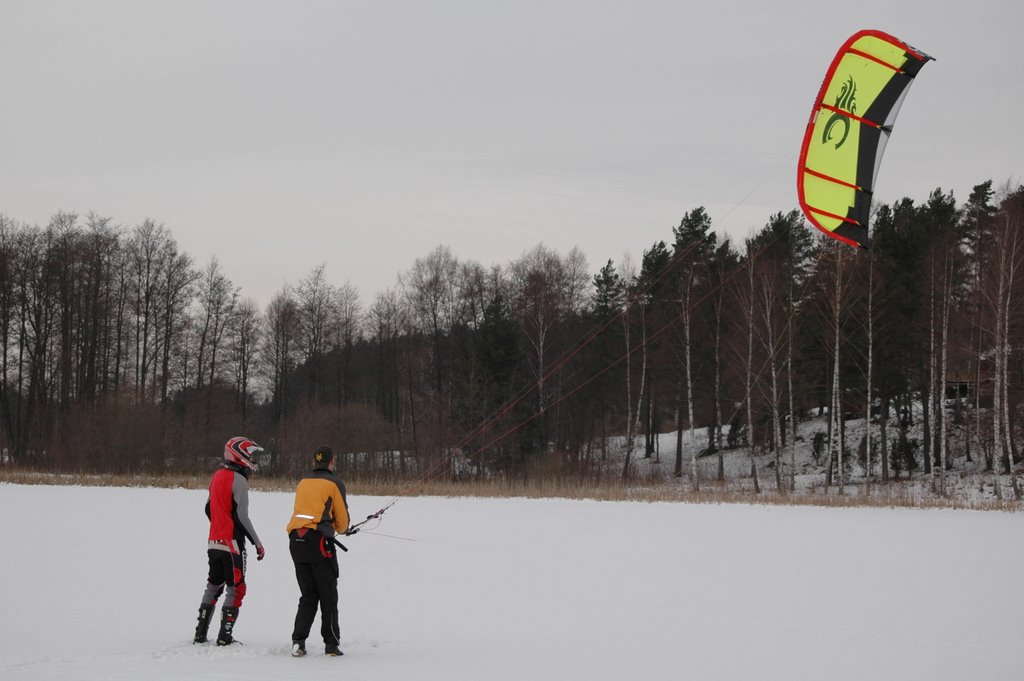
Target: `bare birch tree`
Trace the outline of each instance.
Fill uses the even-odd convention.
[[[281,424],[286,414],[286,403],[289,391],[289,378],[295,365],[298,349],[298,307],[293,297],[291,289],[287,286],[275,294],[267,306],[264,315],[264,324],[265,332],[261,346],[261,356],[260,363],[264,377],[267,382],[274,414],[274,421]]]
[[[755,279],[756,253],[753,240],[747,239],[746,265],[748,284],[746,294],[746,310],[747,336],[745,376],[745,400],[747,427],[747,441],[750,457],[750,467],[754,493],[759,494],[760,490],[755,457],[755,443],[753,401],[755,376],[753,367],[754,363],[755,311]]]
[[[228,333],[228,340],[236,397],[236,405],[240,412],[243,424],[247,421],[248,407],[255,355],[261,339],[261,326],[258,306],[252,298],[246,298],[239,302],[234,312],[233,320]]]
[[[694,402],[693,339],[692,329],[694,317],[698,314],[697,303],[702,299],[707,282],[707,262],[714,250],[716,238],[712,228],[711,218],[701,206],[684,215],[678,227],[674,228],[674,251],[675,267],[678,273],[678,291],[681,321],[683,326],[683,351],[687,414],[687,423],[690,433],[690,467],[691,483],[694,491],[699,490],[699,479],[697,465],[697,445],[695,439]]]
[[[312,401],[319,397],[324,370],[323,359],[328,343],[331,326],[335,317],[335,296],[333,287],[326,278],[326,266],[322,264],[313,269],[310,274],[299,282],[294,291],[297,315],[296,319],[299,349],[309,375],[307,390],[307,398]]]

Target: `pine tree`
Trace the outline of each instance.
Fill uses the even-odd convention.
[[[674,229],[674,254],[678,276],[678,302],[681,309],[680,316],[683,327],[683,366],[685,378],[685,402],[687,406],[687,424],[690,434],[691,466],[691,483],[695,491],[699,489],[699,480],[696,463],[697,451],[695,432],[693,395],[694,391],[693,350],[694,335],[692,331],[693,321],[699,314],[698,303],[708,282],[707,263],[716,246],[716,237],[712,229],[711,219],[703,207],[698,207],[683,215],[678,227]],[[681,463],[677,447],[677,474],[681,473]],[[681,438],[677,437],[677,445],[681,445]]]

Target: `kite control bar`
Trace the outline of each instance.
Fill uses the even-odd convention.
[[[384,512],[394,505],[397,500],[397,498],[373,514],[366,517],[363,521],[351,526],[345,534],[347,536],[352,535],[357,533],[361,527],[371,520],[376,519],[380,519]]]

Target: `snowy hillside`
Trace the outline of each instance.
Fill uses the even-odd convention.
[[[906,504],[947,502],[959,506],[983,505],[995,501],[992,471],[986,471],[984,457],[976,448],[967,461],[963,428],[950,431],[945,500],[940,495],[939,467],[934,467],[934,474],[925,474],[921,445],[923,438],[920,414],[916,414],[914,422],[907,430],[906,437],[914,448],[916,469],[909,471],[904,461],[898,474],[892,460],[892,449],[899,434],[895,418],[890,420],[888,431],[890,484],[881,486],[880,430],[877,418],[868,425],[873,439],[871,489],[867,490],[865,461],[857,455],[867,426],[863,418],[846,420],[845,493],[853,498],[870,494],[874,504],[884,505],[890,501]],[[673,478],[677,437],[674,431],[657,435],[656,452],[644,457],[644,435],[637,436],[632,456],[631,474],[640,481],[659,481],[689,490],[690,458],[694,448],[698,453],[698,476],[707,489],[753,492],[750,452],[747,446],[722,447],[725,486],[709,485],[718,474],[718,452],[708,453],[708,433],[700,427],[692,434],[684,430],[682,438],[683,478]],[[798,438],[792,453],[788,442],[782,449],[781,469],[786,484],[795,469],[795,491],[804,495],[824,494],[828,422],[827,415],[808,415],[799,425]],[[775,454],[760,445],[754,458],[761,490],[770,495],[776,489]],[[602,465],[609,474],[621,474],[626,448],[625,437],[611,440]],[[1002,473],[1000,480],[1005,500],[1013,499],[1011,476]],[[837,479],[827,493],[839,494]],[[819,455],[815,456],[815,435],[818,439]]]
[[[342,557],[342,646],[346,656],[326,659],[313,638],[308,658],[293,659],[286,653],[297,595],[283,529],[291,510],[291,494],[253,492],[251,514],[269,549],[266,561],[249,563],[249,589],[235,633],[245,645],[223,648],[189,644],[205,574],[205,492],[181,490],[24,486],[0,484],[0,604],[0,677],[6,681],[38,680],[295,679],[336,672],[339,678],[381,681],[674,679],[905,680],[1019,679],[1020,589],[1016,586],[1024,556],[1024,515],[992,512],[896,510],[547,500],[404,498],[387,514],[377,531],[348,538],[350,552]],[[386,499],[353,497],[350,504],[356,518],[378,509]]]

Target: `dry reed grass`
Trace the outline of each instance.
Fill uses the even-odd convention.
[[[413,496],[504,498],[551,498],[608,501],[673,502],[683,503],[812,506],[843,508],[933,508],[1021,511],[1021,501],[972,501],[959,498],[934,496],[922,497],[914,489],[898,484],[872,486],[871,494],[865,494],[863,488],[854,488],[841,495],[835,487],[827,491],[823,488],[786,494],[763,490],[758,494],[741,487],[708,483],[698,492],[691,491],[687,483],[676,481],[642,484],[624,484],[619,481],[588,482],[577,480],[527,480],[437,481],[353,480],[348,485],[349,495],[390,497]],[[0,467],[0,483],[31,485],[73,485],[82,486],[205,489],[209,481],[208,475],[75,474],[42,472],[15,468]],[[296,479],[256,475],[251,481],[252,489],[266,491],[292,491]]]

